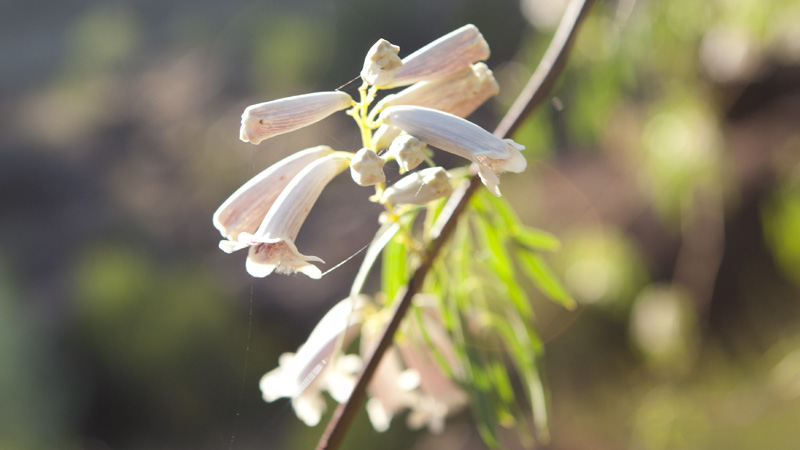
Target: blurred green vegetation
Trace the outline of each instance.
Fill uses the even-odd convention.
[[[239,117],[244,106],[286,95],[337,88],[358,74],[364,53],[378,37],[387,37],[407,53],[468,21],[477,24],[492,47],[491,65],[502,87],[499,98],[472,118],[491,129],[540,59],[554,28],[546,19],[527,23],[517,0],[375,2],[363,0],[236,2],[9,2],[0,15],[0,128],[0,438],[0,449],[307,448],[315,442],[323,427],[309,430],[296,419],[287,403],[265,404],[256,383],[284,351],[294,351],[326,309],[346,295],[358,264],[350,263],[316,283],[295,276],[254,281],[244,273],[243,257],[219,253],[210,214],[237,186],[267,165],[296,150],[320,144],[353,150],[359,136],[334,118],[256,148],[237,140]],[[800,93],[800,8],[791,0],[637,1],[598,1],[584,26],[552,102],[535,113],[516,135],[531,162],[526,174],[503,176],[503,191],[525,223],[557,235],[563,247],[546,257],[579,306],[570,312],[528,286],[544,354],[552,449],[795,448],[800,440]],[[365,192],[334,181],[300,234],[301,248],[334,264],[361,248],[377,227]],[[362,412],[346,443],[347,448],[484,448],[468,412],[451,419],[443,436],[407,432],[399,418],[385,435],[372,432]],[[497,439],[513,447],[516,430],[501,430]]]

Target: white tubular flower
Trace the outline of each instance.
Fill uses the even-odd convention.
[[[521,172],[526,168],[527,162],[520,152],[525,147],[509,139],[500,139],[471,122],[451,114],[428,108],[413,106],[391,106],[382,111],[379,117],[384,123],[401,129],[430,145],[471,160],[478,164],[481,180],[494,195],[500,196],[498,174],[506,171]]]
[[[402,59],[403,66],[395,72],[394,78],[381,88],[388,88],[409,85],[421,81],[444,77],[457,72],[470,64],[487,59],[490,54],[489,47],[479,30],[473,24],[468,24],[432,42],[408,56]]]
[[[440,110],[463,118],[468,116],[487,100],[499,92],[499,86],[493,75],[492,71],[483,63],[478,63],[465,68],[448,77],[417,83],[399,92],[384,97],[375,107],[378,111],[390,106],[403,105],[420,106]]]
[[[315,123],[336,112],[350,107],[353,102],[352,98],[346,93],[339,91],[330,91],[294,96],[254,105],[247,107],[242,115],[242,122],[240,130],[240,140],[257,144],[268,138],[293,131]]]
[[[372,85],[382,85],[388,83],[394,77],[395,73],[403,64],[398,55],[399,47],[394,45],[383,39],[380,39],[372,46],[368,52],[360,75],[363,80]]]
[[[317,424],[325,410],[325,403],[321,391],[326,390],[340,403],[348,399],[355,384],[355,376],[361,367],[361,359],[356,355],[342,355],[333,359],[333,365],[328,365],[341,340],[344,349],[357,334],[363,319],[362,308],[365,302],[359,297],[354,301],[349,298],[341,301],[328,312],[316,326],[305,343],[299,348],[296,354],[286,353],[279,358],[279,367],[269,372],[262,377],[259,384],[264,400],[270,402],[283,397],[291,398],[297,417],[311,427]]]
[[[350,164],[350,169],[351,175],[354,181],[361,186],[369,186],[385,182],[386,180],[383,170],[386,161],[369,148],[361,148],[354,156]]]
[[[426,146],[425,143],[410,135],[405,134],[394,139],[389,147],[388,153],[394,156],[403,171],[409,171],[415,168],[426,159],[423,151]]]
[[[228,246],[227,251],[233,251],[250,246],[246,266],[247,271],[254,277],[265,277],[276,271],[280,273],[301,272],[312,278],[317,279],[321,278],[321,271],[308,261],[323,262],[318,257],[299,254],[294,241],[302,225],[321,192],[330,180],[348,167],[349,158],[336,154],[332,154],[314,161],[296,175],[277,198],[259,227],[254,234],[240,233],[238,237],[238,243]]]
[[[236,246],[239,234],[243,232],[252,234],[256,231],[276,199],[282,191],[299,172],[313,161],[333,153],[333,149],[327,146],[317,146],[296,153],[277,162],[251,179],[232,194],[218,209],[213,216],[213,224],[228,241],[221,241],[221,248],[226,249]]]
[[[453,189],[447,172],[442,167],[433,167],[418,171],[406,176],[385,190],[380,200],[385,203],[423,205],[437,199],[451,194]]]

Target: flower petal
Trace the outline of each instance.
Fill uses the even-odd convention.
[[[490,54],[489,47],[479,30],[471,23],[439,38],[413,53],[402,60],[403,66],[395,72],[394,78],[381,88],[388,88],[408,85],[418,82],[447,76],[459,71],[473,63],[487,59]]]
[[[254,105],[247,107],[242,115],[242,124],[240,130],[240,140],[257,144],[265,139],[305,127],[323,119],[333,113],[351,107],[353,100],[347,93],[339,91],[330,91],[294,96]]]
[[[399,92],[384,97],[375,107],[378,111],[390,106],[405,105],[422,106],[446,112],[461,117],[467,117],[488,99],[499,92],[499,86],[495,79],[491,70],[483,63],[478,63],[464,68],[452,75],[447,77],[417,83]]]
[[[499,196],[497,173],[505,171],[521,172],[526,168],[527,162],[520,152],[525,147],[509,139],[501,139],[476,125],[457,116],[433,109],[415,106],[391,106],[382,111],[379,118],[384,123],[401,129],[430,145],[476,162],[479,166],[481,178],[494,194]]]
[[[349,166],[349,158],[335,153],[314,161],[297,174],[283,190],[275,201],[249,243],[251,247],[248,255],[247,266],[248,273],[257,277],[264,277],[274,272],[283,273],[300,272],[316,279],[321,277],[321,271],[307,261],[323,261],[317,257],[304,255],[297,250],[294,241],[305,219],[324,188],[330,180]]]
[[[296,153],[277,162],[254,177],[234,192],[217,210],[213,216],[213,224],[220,231],[221,235],[233,241],[237,241],[241,232],[254,233],[261,223],[275,200],[296,174],[313,161],[333,153],[333,149],[327,146],[317,146]]]

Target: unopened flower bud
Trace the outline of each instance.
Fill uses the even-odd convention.
[[[361,186],[369,186],[385,182],[385,175],[382,168],[385,164],[385,160],[379,156],[372,150],[368,148],[362,148],[354,156],[350,164],[351,175],[354,181]]]
[[[257,144],[265,139],[299,129],[319,121],[335,112],[348,108],[352,105],[352,99],[347,93],[339,91],[331,91],[294,96],[254,105],[247,107],[242,115],[242,122],[240,130],[240,140]]]
[[[381,88],[388,88],[409,85],[421,81],[444,77],[457,72],[473,63],[487,59],[490,53],[489,47],[479,30],[473,24],[468,24],[430,43],[402,60],[403,66],[397,70],[393,79]]]
[[[389,147],[389,154],[394,156],[403,171],[409,171],[415,168],[426,159],[423,151],[426,146],[425,143],[410,135],[404,134],[394,139]]]
[[[381,202],[386,202],[398,204],[406,204],[423,205],[452,193],[452,186],[447,172],[442,167],[432,167],[411,174],[406,176],[385,190],[381,198]]]
[[[382,85],[390,82],[396,72],[403,64],[398,55],[399,47],[394,45],[383,39],[379,39],[371,48],[367,54],[361,73],[361,76],[364,81],[372,85]]]
[[[507,171],[520,172],[526,168],[527,162],[520,152],[525,147],[509,139],[500,139],[478,126],[462,118],[437,110],[413,106],[392,106],[384,110],[379,117],[383,122],[401,129],[430,145],[471,160],[478,165],[480,178],[494,195],[500,196],[498,173]]]

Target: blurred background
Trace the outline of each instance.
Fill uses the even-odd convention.
[[[502,92],[471,118],[492,130],[536,66],[563,11],[563,1],[545,0],[375,2],[370,0],[278,1],[8,1],[0,7],[0,449],[232,449],[313,448],[324,427],[308,428],[295,418],[288,401],[262,402],[257,382],[283,352],[296,350],[327,309],[348,293],[360,256],[316,283],[300,275],[252,279],[244,271],[244,255],[219,252],[210,215],[238,186],[279,158],[319,143],[356,151],[360,138],[344,113],[301,131],[277,137],[256,147],[237,140],[240,115],[245,106],[279,97],[340,87],[358,75],[366,51],[381,36],[401,46],[401,56],[466,23],[476,23],[493,49],[490,63]],[[790,0],[636,1],[598,1],[584,26],[552,101],[538,110],[514,137],[527,147],[528,172],[503,177],[503,191],[527,223],[559,235],[564,246],[549,259],[580,306],[574,312],[537,300],[538,327],[547,344],[545,371],[550,393],[552,449],[795,449],[800,441],[800,25],[800,5]],[[366,200],[371,193],[340,177],[326,190],[297,239],[301,252],[321,256],[330,268],[362,248],[376,229],[377,209]],[[384,435],[374,432],[361,412],[344,446],[353,449],[483,449],[468,413],[454,416],[441,436],[408,431],[401,416]],[[511,431],[506,445],[517,447]]]

